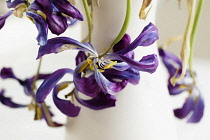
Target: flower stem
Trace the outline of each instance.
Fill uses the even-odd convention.
[[[196,12],[195,18],[194,20],[193,27],[190,40],[190,50],[189,65],[189,69],[192,77],[194,80],[195,75],[194,77],[194,74],[192,66],[193,60],[194,49],[195,37],[198,25],[198,24],[200,17],[203,6],[204,0],[199,0],[198,5]]]
[[[102,57],[108,53],[114,46],[114,45],[120,41],[126,32],[129,24],[131,15],[132,7],[132,0],[127,0],[127,6],[125,19],[122,27],[120,32],[109,48],[106,52],[99,56],[100,57]]]
[[[83,2],[83,4],[85,11],[88,23],[88,27],[89,37],[89,42],[91,42],[92,30],[92,22],[91,15],[88,4],[87,0],[82,0]]]
[[[33,81],[32,88],[35,89],[36,89],[36,82],[38,78],[40,71],[42,62],[42,58],[40,58],[38,66],[36,75]]]

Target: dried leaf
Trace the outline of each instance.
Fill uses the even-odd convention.
[[[183,35],[177,35],[179,36],[174,36],[169,38],[165,44],[164,44],[162,48],[165,49],[172,43],[179,40],[183,39]]]
[[[140,19],[144,19],[145,20],[152,6],[150,6],[150,7],[146,12],[147,7],[149,7],[150,3],[151,5],[152,0],[143,0],[142,6],[140,11],[139,14]]]

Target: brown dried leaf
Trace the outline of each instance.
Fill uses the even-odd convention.
[[[143,0],[142,6],[140,10],[139,15],[140,19],[144,19],[145,20],[152,6],[150,6],[150,7],[146,12],[147,7],[149,7],[150,3],[151,5],[152,0]]]

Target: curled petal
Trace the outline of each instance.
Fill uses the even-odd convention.
[[[182,119],[184,118],[193,110],[194,106],[194,98],[195,97],[191,96],[187,98],[183,106],[181,106],[183,107],[179,109],[175,109],[174,111],[174,115],[179,118]]]
[[[196,123],[200,121],[203,115],[204,111],[204,101],[202,96],[201,95],[199,96],[198,97],[195,101],[194,107],[194,111],[192,115],[187,121],[187,122],[192,123]]]
[[[59,11],[73,18],[75,18],[79,20],[83,20],[83,16],[82,15],[79,11],[80,10],[78,10],[73,6],[71,4],[68,0],[58,0],[60,1],[56,0],[51,0],[52,2]]]
[[[139,71],[143,71],[151,73],[155,72],[158,66],[158,60],[157,55],[154,54],[150,55],[144,56],[139,62],[125,56],[120,54],[109,54],[106,59],[119,60],[125,62],[129,65],[135,69]]]
[[[112,80],[110,79],[115,80],[125,80],[135,85],[137,85],[139,83],[140,79],[140,75],[139,71],[136,70],[132,68],[130,68],[124,71],[120,71],[112,69],[108,69],[103,72],[103,74],[107,79]]]
[[[62,85],[63,87],[63,84],[67,84],[64,82],[60,84],[55,87],[53,91],[53,100],[57,108],[64,114],[70,117],[74,117],[78,116],[81,108],[77,106],[75,106],[72,102],[71,104],[70,100],[65,100],[58,98],[58,95],[57,97],[59,90],[59,89]]]
[[[44,18],[38,14],[30,11],[28,11],[26,12],[27,16],[28,16],[32,19],[36,26],[39,33],[38,34],[37,38],[36,38],[38,42],[38,46],[39,45],[43,46],[46,45],[47,41],[48,27],[48,26]]]
[[[77,90],[90,97],[96,97],[98,94],[100,90],[100,87],[99,87],[97,82],[96,81],[94,76],[91,76],[87,78],[85,77],[81,77],[81,73],[79,73],[79,70],[81,67],[85,62],[81,63],[76,67],[76,69],[74,71],[73,75],[74,81],[73,79],[76,89],[77,87]]]
[[[148,46],[152,44],[159,38],[158,33],[158,31],[155,25],[151,23],[148,24],[148,25],[144,27],[144,28],[140,34],[130,45],[118,52],[116,53],[119,54],[125,54],[133,50],[138,46]]]
[[[98,96],[92,99],[88,100],[84,100],[80,98],[79,97],[78,92],[76,89],[74,92],[75,97],[79,103],[91,109],[97,110],[106,109],[104,108],[114,107],[116,102],[116,100],[115,96],[108,94],[103,93],[102,91],[100,92],[99,92]]]
[[[94,64],[95,74],[95,78],[98,84],[102,89],[103,92],[111,94],[114,94],[120,91],[127,85],[127,81],[125,80],[124,80],[121,82],[112,82],[105,78],[102,73],[98,71],[95,64]],[[95,63],[97,62],[93,62]]]
[[[113,69],[120,71],[124,71],[128,69],[130,67],[127,63],[123,62],[120,62],[112,66]]]
[[[47,44],[45,46],[41,46],[39,49],[38,55],[37,58],[38,59],[43,56],[47,54],[54,53],[58,53],[65,50],[69,50],[73,49],[82,51],[91,53],[96,56],[98,56],[97,52],[90,47],[73,39],[66,37],[56,37],[58,38],[53,38],[48,40]]]
[[[87,59],[87,55],[82,51],[79,51],[75,59],[76,61],[76,66],[80,65],[79,64]]]
[[[19,108],[26,107],[26,105],[18,104],[12,101],[11,98],[6,97],[4,96],[5,90],[1,90],[0,93],[0,102],[5,105],[12,108]]]
[[[51,32],[54,34],[59,35],[64,32],[65,32],[68,27],[67,20],[66,16],[65,18],[61,13],[57,13],[53,14],[47,17],[47,23]]]
[[[50,76],[46,78],[42,84],[40,86],[37,91],[36,96],[36,101],[39,103],[43,103],[45,99],[47,96],[55,86],[60,79],[67,73],[71,73],[74,71],[70,69],[65,68],[67,69],[60,69],[51,74]]]
[[[13,10],[10,11],[5,14],[5,15],[0,17],[0,31],[2,29],[4,25],[6,20],[13,12]]]
[[[9,0],[7,1],[6,1],[8,9],[9,8],[15,8],[19,5],[22,4],[26,4],[26,0],[12,0],[14,1]]]

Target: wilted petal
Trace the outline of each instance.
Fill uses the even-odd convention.
[[[26,107],[26,105],[18,104],[12,101],[11,98],[6,97],[4,96],[5,90],[1,90],[0,93],[0,102],[5,105],[12,108],[17,108]]]
[[[157,55],[154,54],[150,55],[144,56],[139,62],[125,56],[120,54],[109,54],[106,59],[119,60],[125,62],[129,65],[137,70],[142,71],[148,72],[151,73],[155,72],[158,66],[158,60]]]
[[[98,94],[100,90],[100,87],[99,87],[97,82],[96,81],[94,76],[91,76],[87,78],[85,77],[81,77],[81,73],[79,73],[79,70],[80,68],[85,62],[81,63],[76,67],[76,69],[74,70],[73,77],[75,86],[77,89],[77,90],[88,96],[92,97],[96,97]]]
[[[137,85],[139,83],[140,79],[140,75],[139,71],[136,70],[132,68],[130,68],[124,71],[120,71],[112,69],[108,69],[103,72],[103,75],[108,79],[116,80],[115,79],[121,80],[125,80],[135,85]]]
[[[65,83],[66,82],[62,83],[56,86],[53,91],[53,100],[57,108],[64,114],[70,117],[74,117],[78,116],[81,108],[77,106],[75,106],[72,102],[71,104],[70,100],[65,100],[58,98],[57,93],[58,95],[59,89],[60,87],[64,85],[62,84],[67,84]]]
[[[94,64],[95,74],[95,78],[98,84],[102,89],[103,92],[111,94],[114,94],[120,91],[127,85],[127,81],[125,80],[124,80],[121,82],[112,82],[105,78],[102,73],[98,71],[95,64]],[[97,62],[93,62],[95,63]]]
[[[60,69],[51,74],[49,77],[44,80],[44,81],[40,86],[37,91],[36,96],[36,101],[39,103],[43,103],[45,99],[47,96],[55,86],[60,79],[67,73],[71,73],[74,71],[70,69],[65,68],[67,69]]]
[[[59,11],[73,18],[75,18],[79,20],[83,20],[83,17],[79,11],[80,10],[78,10],[73,6],[71,4],[68,0],[58,0],[60,1],[56,0],[51,0],[52,2]]]
[[[200,121],[203,115],[204,111],[204,101],[202,96],[200,94],[195,102],[194,107],[194,111],[191,117],[189,118],[187,122],[192,123],[196,123]]]
[[[174,112],[175,116],[181,119],[185,118],[193,109],[194,107],[194,96],[191,96],[187,98],[183,106],[181,106],[183,107],[179,109],[175,109]]]
[[[75,59],[76,63],[76,66],[80,65],[79,64],[87,59],[87,54],[86,56],[85,52],[81,51],[79,51]]]
[[[0,17],[0,28],[1,30],[4,25],[6,20],[13,12],[13,10],[10,11],[5,14],[5,15]]]
[[[122,50],[116,53],[119,54],[125,54],[133,50],[138,46],[148,46],[152,44],[159,38],[158,33],[158,31],[155,25],[151,23],[149,23],[146,27],[145,26],[143,30],[140,34],[131,44]]]
[[[75,97],[79,103],[91,109],[97,110],[106,109],[104,108],[114,107],[116,102],[116,98],[112,95],[103,93],[102,91],[100,92],[99,92],[98,96],[92,99],[88,100],[84,100],[80,98],[79,97],[78,92],[79,91],[75,90]]]
[[[37,58],[38,59],[43,56],[47,54],[54,53],[58,53],[65,50],[69,50],[73,49],[82,51],[91,53],[95,55],[96,56],[98,55],[97,52],[90,47],[73,39],[66,37],[56,37],[58,38],[53,38],[48,40],[47,44],[45,46],[41,46],[39,49],[39,50]]]
[[[111,67],[112,68],[119,71],[124,71],[128,69],[129,68],[131,67],[126,63],[124,62],[120,62],[116,64]]]
[[[9,0],[7,1],[6,1],[8,9],[9,8],[15,8],[19,5],[22,4],[26,4],[26,0]]]
[[[35,24],[39,33],[38,34],[37,38],[36,38],[38,42],[38,46],[39,45],[43,46],[46,45],[47,41],[48,27],[46,22],[44,18],[38,14],[30,11],[28,11],[26,12],[27,16],[29,16],[32,20],[33,18],[33,21]]]

